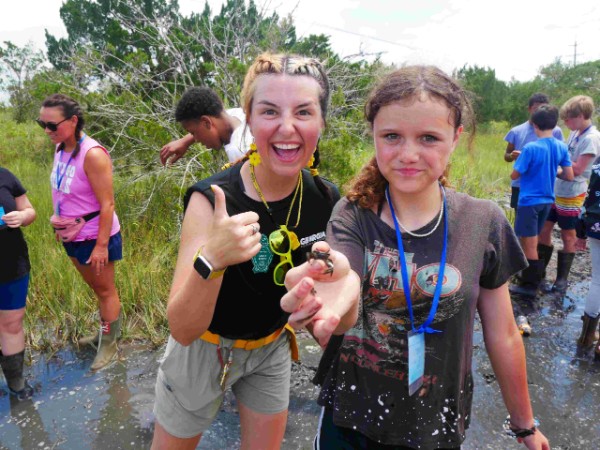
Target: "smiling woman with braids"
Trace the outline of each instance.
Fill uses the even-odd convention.
[[[248,70],[242,91],[243,105],[249,128],[255,140],[244,160],[219,173],[192,186],[186,195],[179,253],[167,309],[171,335],[159,371],[156,385],[154,449],[194,449],[218,412],[226,389],[231,388],[237,399],[241,423],[241,446],[245,449],[276,449],[280,447],[286,425],[292,357],[298,357],[293,328],[309,325],[314,336],[324,345],[332,333],[342,333],[355,323],[358,296],[340,303],[323,304],[310,279],[302,287],[306,301],[301,304],[280,301],[285,293],[284,281],[287,270],[305,261],[310,250],[313,269],[334,280],[348,271],[347,259],[323,243],[327,221],[340,193],[334,185],[317,175],[318,141],[324,127],[329,95],[328,79],[318,61],[297,56],[264,54],[258,57]]]

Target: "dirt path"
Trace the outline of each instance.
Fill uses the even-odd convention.
[[[49,358],[36,353],[27,374],[38,390],[31,402],[14,402],[4,391],[0,391],[0,449],[138,449],[149,448],[153,430],[152,409],[157,366],[163,350],[152,350],[140,344],[122,345],[122,360],[107,370],[97,374],[89,374],[88,368],[94,355],[90,352],[66,348]],[[581,327],[581,317],[589,273],[589,257],[587,253],[578,255],[575,260],[571,285],[565,297],[547,295],[541,298],[531,316],[533,335],[525,340],[527,354],[530,389],[535,412],[542,424],[543,431],[550,438],[553,450],[600,449],[600,363],[595,363],[589,354],[578,354],[575,342]],[[476,322],[473,374],[476,383],[472,420],[463,449],[521,449],[525,448],[501,434],[501,424],[506,414],[492,370],[484,348],[480,328]],[[314,400],[319,392],[310,382],[320,356],[320,350],[306,334],[300,334],[302,362],[293,366],[290,413],[283,450],[310,449],[318,421],[319,410]],[[230,393],[216,421],[203,438],[200,449],[228,450],[239,448],[239,420],[234,400]],[[549,277],[555,274],[555,255],[548,270]]]

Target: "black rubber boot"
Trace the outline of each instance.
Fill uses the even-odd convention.
[[[19,353],[7,356],[0,354],[0,364],[7,382],[10,393],[20,400],[24,400],[30,398],[33,393],[33,389],[27,382],[23,376],[24,354],[24,350]]]
[[[530,298],[535,298],[537,295],[542,273],[544,269],[542,260],[528,260],[529,266],[522,271],[521,281],[522,279],[521,285],[510,285],[509,290],[511,294],[518,295]]]
[[[545,280],[546,274],[546,269],[548,265],[551,258],[553,252],[554,246],[548,246],[544,244],[538,244],[537,247],[538,259],[543,261],[543,271],[540,284],[539,289],[544,292],[550,292],[552,288],[552,283]],[[523,279],[522,270],[513,277],[513,284],[519,285],[519,286],[523,284]]]
[[[557,276],[551,291],[562,294],[566,293],[567,288],[568,284],[568,278],[570,271],[575,255],[575,253],[567,253],[562,251],[558,251],[557,268]]]
[[[552,255],[554,247],[553,245],[538,244],[537,248],[538,256],[539,260],[543,261],[543,265],[544,269],[542,274],[542,278],[546,278],[546,269],[548,265]]]
[[[594,345],[596,330],[598,326],[600,319],[600,315],[594,318],[585,313],[581,318],[583,322],[581,334],[577,341],[577,345],[584,348],[590,348]]]
[[[552,291],[552,282],[547,280],[546,279],[546,269],[552,257],[552,252],[554,249],[554,245],[538,244],[537,248],[538,254],[538,259],[544,263],[544,268],[540,282],[539,290],[546,293]],[[524,283],[520,272],[514,276],[514,283],[520,285]]]

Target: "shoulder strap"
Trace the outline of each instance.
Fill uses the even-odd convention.
[[[90,213],[84,216],[82,216],[82,219],[86,222],[87,222],[94,218],[100,214],[100,211],[97,211]]]

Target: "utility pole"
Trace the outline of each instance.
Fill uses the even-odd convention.
[[[570,46],[574,47],[573,58],[573,66],[574,68],[577,64],[577,56],[582,54],[578,54],[577,51],[577,41],[575,41],[573,45]]]

